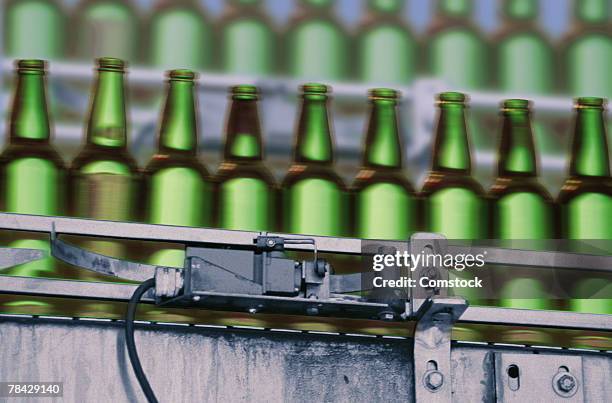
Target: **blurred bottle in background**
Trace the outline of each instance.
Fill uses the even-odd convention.
[[[279,44],[271,22],[264,13],[261,0],[228,0],[226,9],[220,23],[221,57],[221,71],[230,74],[239,74],[259,76],[269,76],[275,72],[277,65],[277,49]]]
[[[399,94],[395,90],[380,88],[369,91],[370,114],[362,161],[362,167],[353,183],[354,203],[354,236],[366,239],[406,240],[417,230],[417,203],[412,186],[402,171],[403,165],[402,148],[396,111]]]
[[[610,254],[612,238],[612,178],[610,174],[610,167],[604,117],[605,103],[603,99],[592,97],[577,98],[575,124],[570,161],[569,175],[558,197],[561,215],[561,234],[563,238],[571,240],[583,240],[579,247],[586,247],[593,240],[595,249]],[[567,287],[572,291],[580,293],[579,298],[570,299],[570,309],[575,312],[581,312],[605,314],[612,314],[612,305],[609,298],[612,293],[612,283],[605,273],[590,272],[586,274],[582,273]],[[574,347],[585,346],[590,347],[611,341],[587,335],[578,337],[574,340]],[[592,252],[588,250],[577,250],[581,252]],[[607,240],[605,243],[595,240]]]
[[[552,197],[538,181],[538,166],[530,119],[530,102],[522,99],[505,100],[502,106],[502,134],[499,148],[497,178],[490,191],[492,213],[491,218],[492,238],[502,240],[516,240],[516,242],[501,243],[503,247],[526,249],[546,250],[548,245],[537,240],[548,240],[555,237],[555,221]],[[535,277],[533,268],[497,267],[492,268],[502,307],[529,309],[555,309],[549,294],[553,277],[540,269]],[[552,342],[546,332],[529,329],[513,329],[504,331],[503,337],[506,342],[542,345]]]
[[[510,94],[531,95],[549,95],[555,91],[556,56],[552,45],[537,25],[538,10],[539,2],[532,0],[503,0],[503,25],[496,38],[496,47],[497,83],[500,90]],[[548,155],[556,155],[561,154],[565,151],[554,131],[551,122],[537,116],[533,126],[536,142],[541,153]]]
[[[360,26],[356,44],[358,56],[358,78],[365,82],[382,83],[406,85],[411,83],[415,76],[417,68],[417,43],[413,34],[402,20],[401,17],[404,6],[404,0],[368,0],[366,14]]]
[[[473,6],[473,0],[437,0],[437,12],[427,33],[426,54],[427,72],[432,76],[443,80],[446,90],[483,90],[490,84],[491,58],[488,45],[483,36],[472,22]],[[472,134],[472,140],[476,149],[494,149],[494,143],[492,136],[488,135],[483,120],[483,113],[476,113],[472,112],[468,119],[468,125]]]
[[[77,58],[88,61],[94,58],[113,56],[133,63],[137,62],[140,36],[138,16],[130,0],[83,0],[76,9],[74,25],[77,31],[73,34],[74,48]]]
[[[452,240],[483,240],[488,238],[487,209],[482,186],[471,175],[472,166],[465,111],[466,107],[466,95],[455,92],[446,92],[438,95],[438,118],[435,130],[435,142],[433,153],[432,168],[425,180],[422,190],[424,227],[427,232],[439,233]],[[462,340],[483,340],[483,335],[477,330],[463,326],[456,326],[453,331],[456,337]],[[467,298],[471,304],[480,303],[483,297],[477,288],[454,288],[455,294]],[[466,276],[472,278],[474,274],[454,270],[448,273],[450,278]],[[486,285],[486,267],[479,276]]]
[[[594,96],[612,98],[612,37],[612,25],[610,21],[610,2],[606,0],[574,0],[574,27],[564,40],[563,63],[565,67],[565,76],[563,81],[567,86],[567,90],[573,96]]]
[[[294,150],[293,163],[282,184],[283,212],[283,229],[287,233],[329,236],[346,236],[348,207],[345,185],[334,169],[334,151],[327,107],[328,101],[328,87],[321,84],[307,84],[302,87],[302,104],[298,123]]]
[[[301,79],[332,80],[340,80],[347,79],[349,60],[349,42],[347,34],[343,28],[333,15],[333,0],[300,0],[300,5],[298,11],[290,21],[288,30],[285,34],[284,50],[286,59],[288,75]]]
[[[248,85],[240,85],[231,88],[231,103],[227,120],[224,159],[217,172],[218,218],[218,226],[227,229],[254,231],[274,231],[276,227],[276,202],[275,198],[276,186],[273,176],[263,163],[263,148],[260,123],[257,107],[258,91],[256,87]]]
[[[198,70],[207,70],[211,68],[214,59],[213,55],[214,47],[213,31],[210,23],[206,17],[197,0],[158,0],[155,4],[155,8],[149,22],[149,59],[152,66],[165,70],[175,68]]]
[[[136,205],[138,194],[139,177],[137,165],[127,150],[128,135],[124,81],[125,65],[122,60],[113,58],[102,58],[97,61],[98,75],[93,89],[91,105],[87,124],[85,145],[72,163],[70,174],[70,196],[71,214],[77,217],[116,221],[135,221],[137,217]],[[124,242],[95,240],[97,241],[78,242],[83,248],[112,257],[127,259],[127,249]],[[77,277],[82,280],[97,281],[111,281],[115,279],[84,270],[78,270]],[[95,304],[83,307],[83,314],[87,315],[89,309],[95,309]]]
[[[51,0],[9,0],[5,6],[5,27],[4,35],[6,52],[8,56],[15,58],[38,58],[50,60],[56,60],[63,57],[65,50],[65,32],[66,20],[63,9],[57,1]]]
[[[46,63],[42,60],[18,60],[17,65],[17,81],[10,120],[8,142],[0,158],[3,181],[1,191],[4,212],[56,216],[63,214],[66,176],[63,161],[51,142],[51,126],[48,112],[45,85]],[[50,256],[43,259],[9,268],[0,273],[7,275],[38,277],[62,277],[61,265]],[[16,248],[31,248],[50,252],[48,235],[14,232],[9,235],[9,246]],[[31,314],[48,314],[53,312],[53,306],[49,303],[25,297],[20,297],[15,301],[5,303],[2,309],[26,309]]]

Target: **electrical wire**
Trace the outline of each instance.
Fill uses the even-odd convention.
[[[125,336],[126,344],[130,362],[139,384],[149,403],[159,403],[152,389],[142,368],[136,349],[134,338],[134,321],[138,303],[144,294],[150,289],[155,287],[155,279],[152,278],[145,281],[138,286],[134,292],[128,303],[126,318]]]

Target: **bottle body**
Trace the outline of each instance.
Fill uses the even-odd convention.
[[[74,37],[79,39],[75,44],[76,53],[80,59],[89,60],[99,57],[113,56],[124,60],[135,61],[137,57],[138,23],[136,13],[129,1],[109,0],[83,0],[77,11],[75,24],[79,33]]]
[[[211,68],[213,57],[212,53],[213,43],[213,37],[212,30],[204,14],[194,3],[189,1],[175,2],[168,2],[162,1],[152,16],[150,26],[150,61],[153,66],[165,69],[178,67],[197,70],[204,70]]]
[[[277,44],[276,35],[268,19],[261,10],[259,2],[252,4],[243,4],[239,1],[234,1],[223,19],[221,27],[222,55],[222,70],[227,73],[260,76],[269,76],[275,72],[277,59],[276,52]]]
[[[552,198],[541,184],[537,180],[537,161],[532,132],[530,106],[527,100],[513,99],[504,101],[502,109],[502,133],[498,156],[498,175],[489,193],[491,200],[491,234],[493,239],[502,241],[501,246],[510,248],[544,250],[550,249],[550,240],[555,238],[555,218]],[[552,275],[543,269],[502,267],[493,267],[496,287],[499,291],[499,305],[503,307],[526,309],[555,309],[550,296],[550,287],[554,280]],[[541,331],[512,329],[503,333],[504,341],[519,343],[542,344],[551,342],[547,333]]]
[[[31,58],[58,59],[64,55],[65,43],[65,34],[64,30],[65,18],[63,11],[55,1],[37,0],[19,0],[9,1],[6,7],[6,53],[15,58]]]
[[[371,110],[365,144],[362,166],[352,186],[354,221],[353,235],[359,238],[369,239],[406,240],[417,230],[417,203],[413,187],[403,173],[402,149],[396,112],[397,91],[385,89],[375,89],[370,92]]]
[[[98,75],[94,89],[87,127],[87,140],[82,150],[73,161],[70,170],[70,204],[71,216],[123,222],[137,220],[137,207],[140,179],[136,163],[127,150],[127,128],[123,72],[124,62],[118,59],[103,58],[98,60]],[[92,241],[85,243],[86,247],[98,253],[121,258],[127,257],[125,244],[115,241]],[[78,270],[78,278],[85,280],[98,280],[104,277],[85,270]]]
[[[294,161],[282,184],[283,216],[284,231],[290,233],[329,236],[343,236],[347,234],[348,203],[345,186],[333,167],[333,145],[327,113],[327,87],[319,84],[308,84],[302,87],[304,93],[294,151]]]
[[[417,44],[413,35],[397,15],[401,12],[402,6],[400,2],[396,1],[388,8],[381,7],[380,2],[370,3],[370,10],[361,26],[357,41],[359,80],[366,82],[397,84],[410,84],[415,77],[417,64]]]
[[[612,240],[612,181],[610,170],[604,115],[605,108],[603,99],[590,97],[577,99],[575,128],[574,132],[569,176],[561,190],[558,200],[561,214],[561,233],[564,239],[583,241],[578,244],[581,251],[592,243],[598,250],[610,253],[609,246],[600,240]],[[609,297],[612,293],[612,285],[608,276],[603,273],[590,273],[577,278],[567,287],[578,294],[569,301],[571,311],[607,314],[612,313],[612,305]],[[576,340],[577,345],[585,341],[588,345],[590,340]]]
[[[2,177],[3,210],[12,213],[56,216],[64,213],[65,171],[63,161],[51,143],[51,131],[47,109],[45,85],[45,63],[40,60],[20,60],[17,64],[17,83],[12,108],[7,146],[0,157]],[[50,256],[43,259],[13,267],[1,272],[6,275],[34,277],[51,277],[60,278],[64,275],[61,265]],[[4,304],[4,309],[31,314],[44,314],[57,313],[57,307],[50,303],[34,299],[20,298]],[[11,233],[7,239],[9,247],[39,249],[49,253],[50,249],[48,237],[35,234]]]
[[[310,6],[304,8],[303,13],[293,20],[286,35],[287,41],[285,46],[288,57],[287,64],[288,74],[294,78],[309,79],[343,80],[347,75],[348,51],[348,42],[346,34],[337,21],[330,16],[329,6]]]

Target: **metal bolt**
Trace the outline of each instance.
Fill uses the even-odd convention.
[[[444,382],[444,378],[442,373],[436,370],[433,370],[426,373],[424,380],[425,385],[430,391],[434,392],[440,389]]]
[[[200,301],[201,297],[197,295],[195,296],[193,296],[193,301],[196,302]]]
[[[379,318],[382,320],[388,321],[392,321],[394,318],[394,314],[389,312],[383,312],[379,314]]]
[[[257,311],[257,308],[256,308],[252,307],[254,308],[249,308],[248,311],[250,314],[254,314],[257,313],[258,309]]]
[[[568,392],[572,391],[576,386],[576,382],[573,376],[568,374],[567,374],[562,376],[557,380],[557,384],[560,390],[567,393]]]
[[[267,241],[268,246],[273,247],[275,245],[275,241],[271,239]]]

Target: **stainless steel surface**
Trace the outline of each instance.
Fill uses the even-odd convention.
[[[58,234],[91,236],[145,240],[151,240],[171,242],[224,244],[232,246],[250,246],[261,233],[255,232],[224,230],[220,229],[202,228],[105,221],[62,217],[53,217],[6,213],[0,213],[0,229],[50,233],[54,231]],[[303,238],[315,240],[319,252],[331,252],[355,254],[361,253],[361,240],[352,238],[315,237],[309,236]],[[307,244],[289,244],[285,249],[294,250],[312,250],[312,246]],[[295,238],[299,236],[293,235],[271,233],[267,235]]]
[[[497,401],[503,403],[521,403],[531,401],[553,402],[560,401],[571,403],[583,403],[585,397],[583,372],[582,367],[582,357],[575,355],[558,355],[550,354],[538,356],[536,360],[531,354],[499,352],[495,354],[496,369],[495,373],[496,381]]]
[[[99,274],[116,277],[120,279],[142,282],[151,278],[155,277],[157,267],[152,265],[132,262],[114,258],[88,251],[70,244],[52,236],[51,245],[51,254],[56,258],[77,267],[95,272]]]
[[[41,259],[45,257],[45,252],[41,250],[34,249],[14,248],[0,248],[0,269],[3,269],[15,266],[21,264]]]
[[[408,340],[377,339],[293,333],[146,325],[137,328],[135,337],[142,365],[160,402],[352,402],[367,401],[412,402],[411,359]],[[36,381],[64,381],[64,399],[60,402],[143,402],[144,398],[130,367],[125,349],[123,327],[115,323],[84,321],[0,318],[0,356],[11,358],[0,360],[0,373],[5,380]]]
[[[287,401],[294,402],[414,402],[414,372],[411,349],[412,341],[405,339],[368,338],[240,329],[156,325],[142,324],[136,330],[136,340],[144,368],[161,402],[232,402],[236,401],[265,402]],[[62,402],[122,402],[143,401],[143,397],[127,361],[121,324],[110,322],[7,317],[0,315],[0,356],[12,358],[0,360],[0,374],[10,374],[8,380],[48,381],[63,380],[65,394]],[[534,366],[554,360],[571,361],[578,355],[582,362],[584,402],[599,403],[612,400],[612,355],[603,353],[553,351],[542,349],[523,349],[453,342],[450,353],[452,402],[494,402],[496,397],[496,360],[500,355],[522,353]],[[523,402],[543,402],[539,389],[534,389]],[[552,388],[552,377],[545,387]]]
[[[610,315],[580,313],[561,311],[551,311],[488,307],[469,306],[460,317],[459,322],[505,325],[547,327],[591,330],[612,331],[612,319]],[[69,297],[127,302],[136,288],[136,285],[126,284],[88,282],[24,277],[0,276],[0,294],[22,294],[46,296]],[[154,303],[153,293],[150,293],[143,298],[144,303]],[[370,308],[382,305],[374,304],[365,304]],[[406,318],[412,319],[413,315]]]

